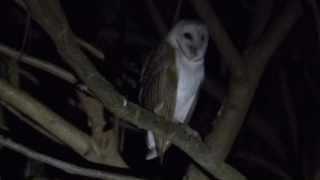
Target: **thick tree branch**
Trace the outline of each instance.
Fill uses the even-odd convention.
[[[69,146],[77,153],[89,161],[96,163],[104,164],[112,166],[123,167],[128,167],[124,162],[121,164],[116,164],[109,162],[113,159],[108,157],[103,151],[106,149],[99,148],[94,140],[86,134],[69,123],[57,114],[53,112],[42,104],[37,101],[22,91],[11,86],[6,82],[2,79],[0,79],[0,99],[7,104],[33,119],[37,123],[43,128],[51,134],[55,136],[60,141]]]
[[[291,28],[300,16],[302,12],[301,5],[299,0],[290,1],[284,10],[284,14],[273,24],[273,29],[264,35],[264,40],[260,44],[256,46],[255,50],[249,53],[245,58],[248,63],[249,68],[248,73],[249,73],[248,78],[246,82],[231,82],[235,87],[230,87],[230,91],[237,91],[233,94],[229,95],[230,102],[235,104],[231,105],[230,111],[235,110],[234,113],[230,112],[222,114],[230,114],[231,116],[220,117],[217,120],[216,128],[214,128],[211,142],[219,144],[224,141],[228,137],[234,140],[236,135],[240,128],[250,104],[254,94],[254,92],[264,71],[264,69],[268,61],[275,51],[280,45],[285,38]],[[217,132],[223,130],[218,127],[226,127],[227,123],[229,126],[233,126],[234,131],[230,131],[230,128],[228,133]],[[218,154],[225,157],[231,146],[232,145],[227,145],[223,152]],[[231,132],[235,135],[226,135]],[[241,109],[236,109],[231,107],[238,107]],[[220,134],[220,139],[218,134]],[[225,138],[222,138],[223,135]]]
[[[179,125],[171,123],[168,121],[160,121],[160,118],[156,116],[152,113],[128,101],[114,89],[110,83],[104,79],[102,75],[98,73],[96,69],[86,56],[79,48],[75,42],[75,38],[71,31],[58,2],[53,0],[48,1],[36,0],[26,0],[27,3],[31,11],[32,16],[42,27],[49,35],[54,42],[65,62],[69,64],[79,77],[103,103],[105,107],[117,116],[142,128],[151,130],[165,137],[170,138],[168,135],[173,134],[175,135],[171,138],[174,143],[183,150],[206,170],[215,176],[220,179],[245,179],[242,175],[226,164],[222,162],[215,162],[210,152],[210,149],[204,144],[200,140],[191,129],[184,125]]]
[[[224,159],[228,153],[235,138],[238,133],[252,99],[260,78],[268,61],[284,39],[289,31],[301,14],[301,5],[299,0],[297,0],[288,2],[283,14],[283,15],[279,17],[273,25],[273,28],[265,34],[263,41],[245,55],[245,61],[248,67],[247,75],[243,76],[238,76],[231,71],[231,78],[229,88],[229,92],[226,97],[222,114],[216,121],[215,127],[208,139],[211,143],[212,147],[219,147],[221,152],[216,155]]]
[[[41,162],[57,168],[68,173],[82,176],[87,177],[103,179],[124,180],[142,180],[141,178],[137,178],[120,174],[93,169],[81,167],[67,162],[56,159],[40,153],[36,152],[8,139],[7,139],[0,135],[0,144],[10,149],[26,156],[30,158]]]
[[[224,161],[230,150],[244,121],[250,105],[253,98],[261,76],[268,61],[285,38],[291,28],[300,16],[302,13],[301,5],[299,0],[295,0],[293,1],[289,1],[286,7],[285,7],[283,15],[279,17],[273,25],[271,30],[266,33],[263,40],[255,47],[247,52],[243,62],[248,63],[246,68],[247,70],[245,74],[240,73],[240,74],[231,71],[231,76],[229,84],[229,89],[227,95],[223,104],[223,108],[220,114],[215,121],[215,125],[213,130],[206,139],[207,144],[210,146],[216,160]],[[216,20],[215,15],[208,10],[203,10],[207,14],[203,14],[203,18],[210,19],[207,23],[212,23],[213,30],[221,31],[220,28],[215,29],[213,24],[218,25],[217,23],[211,21]],[[207,179],[205,176],[201,175],[197,169],[193,168],[188,175],[191,179]],[[194,6],[203,7],[204,9],[204,0],[197,1],[193,0]],[[230,55],[230,58],[234,57],[237,58],[237,55]],[[234,64],[236,69],[242,67]],[[235,61],[242,59],[232,59]]]
[[[70,83],[74,84],[78,81],[74,75],[67,71],[44,60],[40,60],[27,55],[25,55],[21,57],[21,61],[36,68],[43,70],[52,74]],[[107,143],[103,145],[105,146],[100,146],[100,144],[96,144],[99,146],[99,152],[101,152],[96,159],[100,159],[104,164],[112,165],[118,167],[127,167],[126,163],[121,159],[119,154],[115,154],[115,152],[114,151],[110,152],[111,147],[109,146],[113,146]],[[12,60],[19,56],[19,52],[16,51],[10,48],[0,44],[0,51],[10,57]],[[40,132],[43,133],[45,132],[42,127],[37,126],[31,122],[21,117],[20,119],[27,123]],[[47,136],[56,141],[57,140],[53,138],[52,134],[46,133],[48,134],[44,134],[50,136]],[[106,138],[106,136],[101,134],[101,138]],[[117,163],[115,163],[115,159],[117,159]],[[18,116],[20,114],[14,113]],[[11,107],[6,107],[9,108]],[[116,148],[118,147],[113,147]]]
[[[241,75],[245,72],[244,61],[242,60],[242,56],[238,50],[234,45],[234,44],[224,28],[220,22],[220,21],[215,12],[211,7],[211,4],[206,0],[190,0],[191,3],[194,7],[197,13],[204,21],[207,25],[209,30],[210,35],[221,53],[223,58],[226,62],[232,73]]]
[[[14,88],[7,83],[1,79],[0,82],[0,97],[3,101],[27,115],[37,122],[49,132],[54,135],[60,140],[71,147],[73,150],[81,155],[86,156],[87,153],[92,151],[93,145],[89,136],[79,130],[72,125],[67,122],[62,118],[58,115],[47,108],[22,91]]]
[[[50,139],[56,142],[57,143],[62,144],[62,143],[57,137],[52,134],[51,134],[38,124],[34,122],[26,117],[21,113],[7,104],[1,101],[0,104],[8,109],[8,110],[22,121],[27,124],[34,129],[42,134],[46,136]]]

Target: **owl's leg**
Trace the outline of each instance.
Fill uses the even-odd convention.
[[[150,131],[148,131],[147,134],[147,146],[149,150],[147,154],[145,159],[148,160],[150,160],[155,158],[159,155],[158,154],[156,146],[155,138],[154,134]]]

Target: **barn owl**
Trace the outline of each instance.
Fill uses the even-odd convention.
[[[208,32],[205,25],[195,21],[184,20],[177,23],[157,50],[147,60],[142,70],[141,79],[141,88],[139,96],[141,105],[160,116],[165,120],[181,123],[188,123],[196,103],[199,87],[204,78],[204,58],[208,42]],[[162,137],[148,130],[146,140],[147,142],[148,152],[145,159],[149,160],[158,157],[162,160],[165,152],[171,144],[169,140]]]

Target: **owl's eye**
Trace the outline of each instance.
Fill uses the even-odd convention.
[[[187,32],[183,34],[184,38],[189,39],[187,40],[192,40],[193,39],[191,33]]]

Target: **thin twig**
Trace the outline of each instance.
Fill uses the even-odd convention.
[[[211,8],[211,4],[206,0],[189,0],[194,7],[197,13],[204,21],[207,24],[211,38],[212,38],[223,57],[223,58],[228,66],[228,67],[232,73],[237,74],[242,74],[246,70],[244,66],[244,62],[241,54],[237,48],[235,46],[230,37],[222,25],[213,8]]]
[[[32,121],[16,110],[9,105],[4,102],[0,101],[0,105],[1,104],[5,107],[12,113],[22,121],[29,125],[30,126],[34,129],[36,130],[47,137],[56,142],[56,143],[63,144],[58,138],[53,135],[37,124]]]
[[[249,114],[248,112],[247,123],[248,129],[252,132],[257,139],[271,150],[276,158],[283,160],[287,160],[288,156],[285,145],[284,145],[275,129],[270,123],[269,119],[266,117],[261,115],[259,116],[257,112],[258,111],[251,110]]]
[[[19,6],[26,10],[27,8],[26,4],[22,1],[24,0],[14,0],[15,3]]]
[[[75,76],[71,73],[55,65],[50,63],[45,60],[40,59],[24,54],[21,58],[21,62],[42,70],[54,75],[72,84],[74,84],[78,81]],[[1,52],[6,55],[13,59],[15,59],[19,56],[19,52],[11,48],[0,43],[0,52]]]
[[[104,54],[93,46],[93,45],[90,44],[79,37],[76,37],[76,42],[82,47],[89,52],[94,56],[100,60],[102,60],[102,62],[105,58]],[[20,7],[26,11],[27,11],[27,7],[25,3],[24,4],[23,0],[14,0],[15,3]]]
[[[306,1],[311,7],[314,18],[316,26],[316,30],[318,34],[318,43],[320,47],[320,14],[318,6],[316,0],[308,0]]]
[[[240,154],[236,154],[236,158],[243,159],[243,161],[245,161],[252,164],[255,168],[258,167],[264,168],[263,169],[264,172],[268,171],[276,176],[277,176],[277,178],[284,180],[292,180],[292,179],[288,174],[288,173],[283,170],[279,165],[272,162],[266,160],[261,157],[259,157],[256,155],[245,153],[238,153]]]
[[[24,33],[22,44],[19,52],[19,56],[17,57],[17,61],[21,61],[19,60],[23,57],[24,53],[29,37],[30,30],[31,26],[31,15],[28,11],[27,14]]]
[[[43,59],[39,59],[25,54],[21,57],[20,62],[21,62],[33,67],[49,73],[71,84],[77,84],[79,81],[72,73]],[[19,52],[11,48],[0,43],[0,52],[1,52],[11,58],[10,60],[15,60],[18,55],[19,57]],[[85,85],[81,84],[80,84],[76,87],[80,90],[88,94],[92,95],[92,94]],[[30,75],[32,74],[28,74],[28,72],[20,70],[20,72],[26,76],[30,79],[35,82],[37,82],[37,80]]]
[[[249,36],[247,41],[247,45],[250,46],[254,45],[261,37],[266,28],[273,11],[272,12],[273,4],[273,0],[268,0],[266,1],[262,0],[258,0],[257,2],[256,0],[256,5],[252,16],[251,21],[249,32]]]
[[[299,139],[299,135],[298,126],[299,128],[298,121],[296,111],[289,86],[288,85],[288,79],[285,71],[282,67],[279,71],[279,76],[281,88],[281,91],[283,99],[284,107],[288,117],[288,132],[292,146],[291,150],[292,150],[295,156],[296,160],[299,160]]]
[[[168,29],[166,24],[164,20],[161,15],[161,14],[153,1],[154,0],[145,0],[146,6],[147,4],[147,9],[148,9],[152,19],[155,24],[156,27],[155,27],[159,34],[162,39],[168,31]]]
[[[117,173],[103,171],[95,169],[81,167],[74,164],[69,163],[49,156],[36,152],[26,147],[0,135],[0,144],[14,151],[24,155],[30,158],[41,162],[57,168],[68,173],[81,176],[95,178],[104,179],[125,180],[142,180],[142,178],[138,178]]]
[[[309,70],[305,65],[303,68],[303,73],[305,82],[307,86],[310,90],[310,92],[313,97],[315,102],[319,105],[320,105],[320,97],[319,93],[320,91],[319,82],[315,81],[312,76]]]
[[[93,55],[100,60],[102,61],[106,60],[103,58],[105,58],[104,54],[100,51],[98,50],[90,44],[87,42],[78,37],[76,37],[76,42],[78,42],[82,47]]]
[[[183,4],[183,0],[177,0],[177,6],[175,11],[175,15],[173,16],[172,25],[173,26],[177,23],[180,17],[181,13],[181,9]]]

